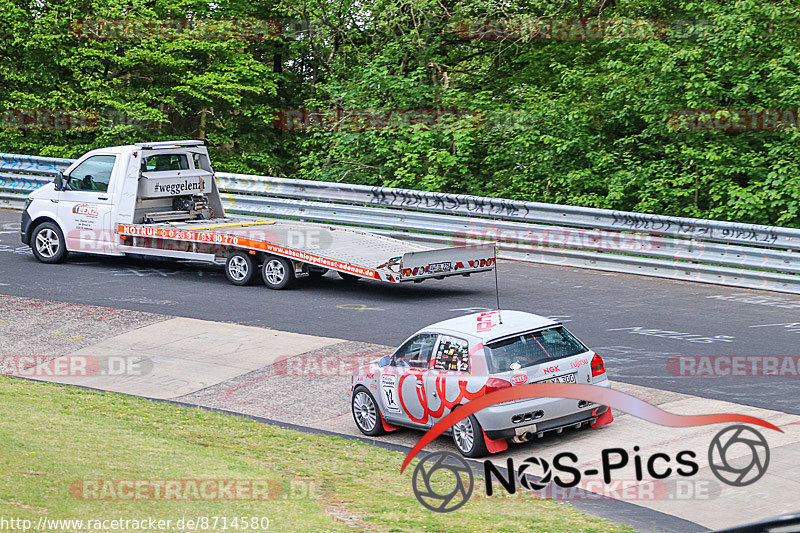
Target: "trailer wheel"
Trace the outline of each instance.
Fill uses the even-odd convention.
[[[294,269],[292,262],[282,257],[276,256],[267,256],[264,261],[262,269],[262,279],[269,289],[280,290],[290,287],[295,280]]]
[[[254,260],[254,256],[245,252],[234,252],[229,257],[226,263],[225,271],[228,281],[233,284],[238,286],[242,286],[251,284],[256,274],[257,266]]]
[[[51,264],[58,263],[64,260],[68,254],[64,237],[62,232],[58,225],[52,222],[45,222],[38,225],[34,230],[31,239],[31,248],[36,259],[41,262]]]

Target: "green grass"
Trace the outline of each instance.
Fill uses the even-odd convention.
[[[272,531],[501,531],[594,532],[631,531],[624,527],[583,514],[567,504],[526,496],[486,499],[480,479],[470,502],[457,512],[442,514],[427,511],[416,501],[411,489],[412,468],[398,472],[405,455],[337,437],[306,434],[227,415],[121,395],[1,377],[0,390],[0,516],[26,518],[36,522],[41,516],[69,519],[135,519],[149,517],[173,520],[203,516],[234,517],[269,517]],[[129,480],[210,479],[270,480],[283,488],[280,495],[270,501],[99,501],[74,498],[69,487],[78,480]]]

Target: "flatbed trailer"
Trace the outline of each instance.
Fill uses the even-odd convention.
[[[389,283],[414,282],[492,270],[496,266],[494,245],[465,246],[435,249],[368,232],[325,224],[229,217],[225,215],[205,146],[200,141],[171,141],[93,150],[80,158],[52,183],[31,194],[22,217],[21,239],[31,246],[37,259],[47,263],[60,262],[69,251],[118,256],[133,255],[193,260],[225,265],[227,279],[237,285],[249,284],[259,277],[272,289],[285,289],[299,278],[322,275],[329,270],[337,272],[345,279],[367,278]]]

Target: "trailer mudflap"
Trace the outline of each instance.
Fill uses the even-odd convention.
[[[408,281],[459,275],[491,270],[495,267],[495,244],[490,244],[454,247],[406,253],[402,256],[401,267],[401,281]]]

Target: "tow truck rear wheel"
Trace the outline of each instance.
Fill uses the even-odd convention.
[[[280,290],[290,287],[295,280],[294,266],[290,260],[277,256],[267,256],[264,261],[262,269],[262,279],[269,289]]]
[[[257,272],[257,266],[254,260],[254,256],[244,252],[234,252],[229,257],[226,263],[225,273],[228,281],[237,286],[242,286],[251,284]]]
[[[43,222],[36,227],[33,232],[31,238],[31,248],[36,259],[41,262],[51,264],[58,263],[64,260],[68,254],[64,237],[62,232],[58,225],[52,222]]]

